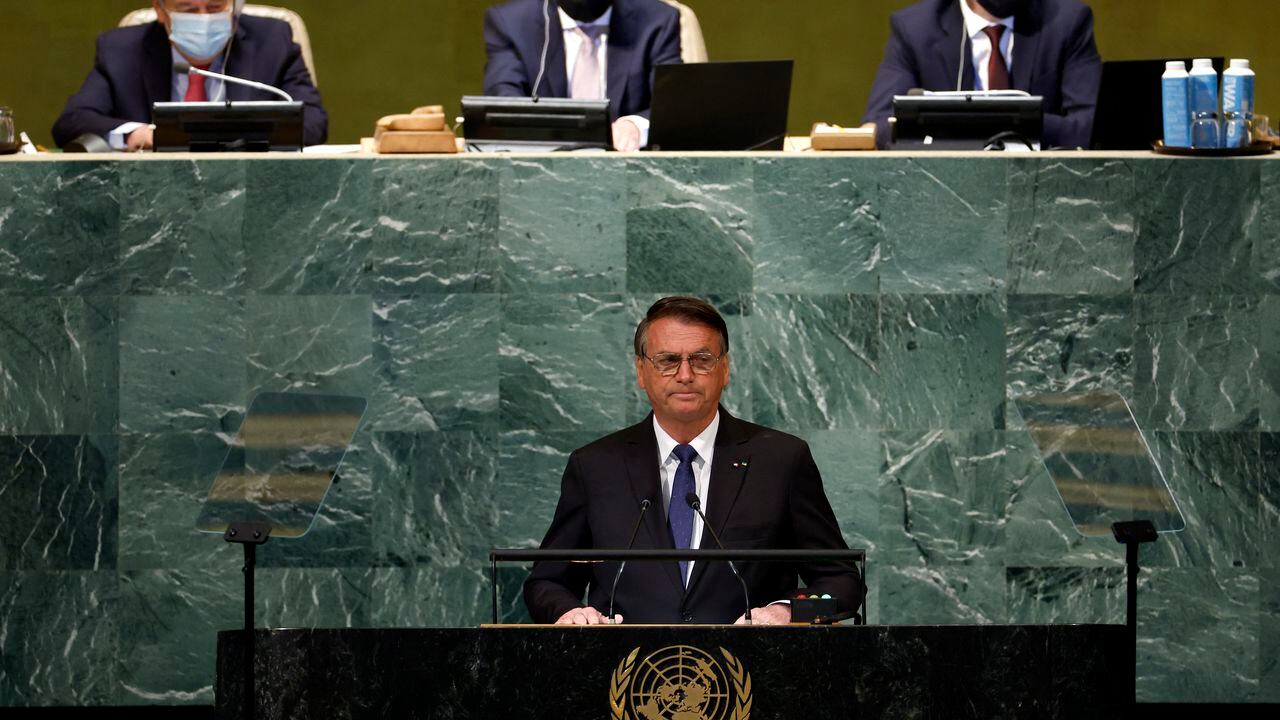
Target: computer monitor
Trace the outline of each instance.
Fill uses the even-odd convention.
[[[984,150],[1000,137],[1006,138],[1005,142],[1026,143],[1038,148],[1043,131],[1043,101],[1041,97],[1022,94],[969,92],[914,94],[894,97],[893,150]]]
[[[1100,89],[1093,127],[1091,147],[1096,150],[1150,150],[1153,143],[1163,137],[1163,108],[1161,79],[1168,61],[1183,60],[1190,69],[1191,59],[1170,58],[1164,59],[1113,61],[1104,62]],[[1224,57],[1212,58],[1215,69],[1220,73],[1225,66]]]
[[[468,151],[550,151],[612,148],[612,135],[608,100],[576,100],[572,99],[482,96],[463,96],[462,103],[465,142]]]
[[[157,152],[256,152],[271,151],[300,152],[304,146],[303,102],[261,101],[257,102],[158,102],[153,105],[154,145]]]
[[[657,151],[711,151],[782,150],[785,141],[794,61],[789,60],[658,65],[655,69],[649,149]]]

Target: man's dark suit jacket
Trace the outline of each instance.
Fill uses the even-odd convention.
[[[1101,75],[1101,61],[1094,39],[1092,10],[1078,0],[1032,0],[1024,13],[1016,14],[1011,79],[1013,88],[1044,97],[1044,131],[1042,140],[1045,147],[1089,147]],[[890,139],[887,120],[892,114],[892,98],[915,88],[937,91],[955,90],[960,63],[965,62],[961,90],[975,87],[971,45],[966,43],[962,60],[961,44],[966,35],[959,0],[923,0],[892,15],[891,35],[867,105],[864,122],[877,122],[877,138],[883,148]]]
[[[170,43],[163,25],[154,23],[112,30],[99,36],[94,66],[80,90],[71,97],[53,128],[54,141],[61,147],[82,134],[90,133],[106,138],[112,130],[128,122],[151,123],[152,103],[171,101],[173,63]],[[223,73],[279,87],[304,105],[304,140],[307,145],[323,144],[327,136],[328,118],[288,24],[279,20],[242,15],[238,19],[230,56]],[[225,83],[227,98],[233,101],[276,100],[276,96],[239,85]]]
[[[652,101],[652,80],[655,65],[681,63],[680,20],[677,9],[657,0],[614,0],[607,43],[607,91],[612,119],[630,115],[648,116]],[[484,32],[487,52],[484,85],[485,95],[526,97],[532,94],[532,85],[538,75],[544,39],[543,0],[512,0],[488,9],[485,16]],[[549,12],[550,30],[546,69],[538,89],[539,96],[564,98],[570,95],[570,84],[567,76],[564,37],[555,0],[550,0]]]
[[[703,499],[709,523],[717,529],[727,549],[847,548],[823,489],[821,477],[806,443],[796,437],[736,419],[721,408],[707,498]],[[587,445],[571,454],[564,474],[558,507],[542,545],[543,549],[625,549],[645,498],[652,502],[636,538],[636,549],[671,549],[673,545],[663,511],[657,442],[651,414],[645,421]],[[615,610],[628,623],[730,623],[745,611],[742,589],[723,561],[696,561],[687,591],[681,584],[677,562],[630,562],[618,586]],[[524,599],[535,622],[552,623],[570,609],[580,607],[583,594],[589,587],[588,604],[606,614],[617,562],[592,565],[544,562],[536,564],[524,587]],[[739,569],[749,588],[753,607],[796,595],[798,575],[812,591],[836,596],[841,611],[855,610],[862,598],[862,582],[855,567],[845,564],[739,563]],[[704,528],[700,548],[716,548],[712,535]]]

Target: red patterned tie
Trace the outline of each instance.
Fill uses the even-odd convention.
[[[993,25],[985,28],[983,32],[989,37],[991,44],[991,53],[988,70],[988,85],[987,90],[1010,90],[1011,86],[1008,66],[999,45],[1006,28],[1004,25]]]
[[[208,98],[206,90],[206,77],[193,72],[188,74],[188,87],[184,99],[187,102],[207,102]],[[202,70],[207,70],[211,66],[206,64],[202,66],[192,66]]]

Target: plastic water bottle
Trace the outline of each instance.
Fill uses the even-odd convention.
[[[1190,73],[1190,106],[1192,117],[1205,117],[1205,113],[1211,113],[1216,119],[1218,111],[1218,100],[1219,80],[1217,72],[1213,68],[1211,59],[1200,58],[1193,61],[1193,67]],[[1208,147],[1206,144],[1198,147]]]
[[[1249,143],[1248,126],[1254,115],[1254,98],[1255,74],[1250,68],[1250,62],[1246,59],[1231,59],[1229,68],[1223,73],[1223,117],[1231,120],[1225,127],[1224,147],[1242,147]]]
[[[1165,147],[1175,147],[1186,148],[1191,146],[1191,116],[1189,92],[1190,77],[1183,61],[1171,61],[1166,63],[1166,71],[1162,77],[1164,143]]]

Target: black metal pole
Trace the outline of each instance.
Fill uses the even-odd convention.
[[[497,575],[497,560],[491,558],[491,591],[492,621],[494,625],[498,624],[499,620],[498,606]]]
[[[255,720],[256,713],[255,692],[255,676],[254,667],[255,657],[254,638],[256,546],[254,543],[243,543],[245,563],[243,568],[245,585],[244,600],[245,627],[244,632],[244,676],[243,717],[247,720]]]

